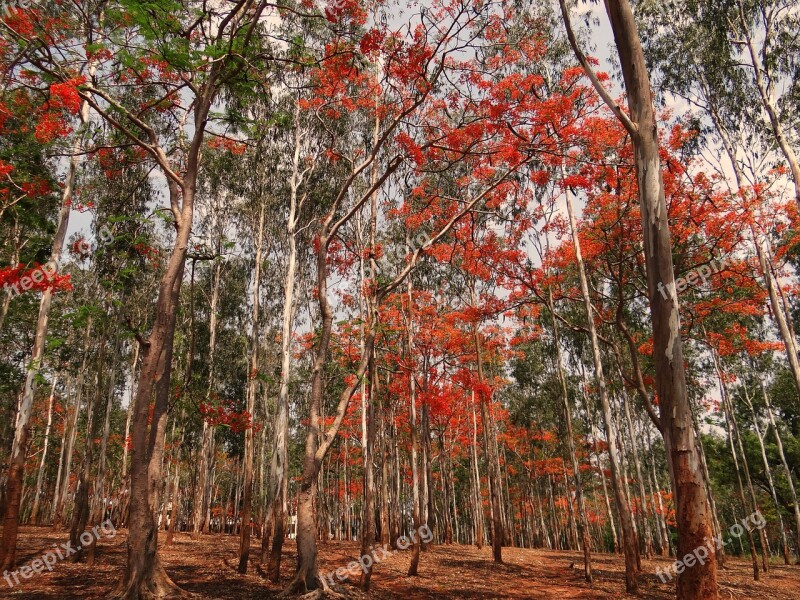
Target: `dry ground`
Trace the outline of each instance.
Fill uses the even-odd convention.
[[[406,577],[410,553],[404,552],[388,558],[376,568],[371,592],[365,597],[348,584],[348,592],[355,598],[373,598],[379,600],[413,600],[544,599],[633,598],[623,593],[623,557],[605,554],[594,556],[595,582],[592,587],[584,583],[579,568],[569,568],[570,563],[582,564],[578,553],[505,548],[504,565],[493,565],[490,550],[464,546],[433,547],[421,557],[419,578]],[[253,540],[250,574],[241,577],[235,572],[238,538],[224,535],[204,537],[195,543],[187,534],[177,534],[174,546],[162,550],[162,559],[169,574],[183,589],[209,599],[270,599],[282,588],[263,579],[258,561],[260,540]],[[114,589],[125,560],[125,534],[121,531],[116,538],[101,541],[96,567],[60,561],[52,571],[35,576],[12,589],[0,578],[0,598],[16,598],[28,600],[56,600],[78,598],[101,598]],[[733,559],[720,578],[722,597],[734,599],[767,598],[771,600],[795,600],[800,597],[800,566],[788,567],[776,564],[761,582],[752,582],[750,562]],[[65,533],[45,528],[23,527],[21,533],[20,565],[33,560],[56,544],[67,541]],[[357,543],[332,542],[320,546],[320,566],[325,571],[344,567],[358,556]],[[673,598],[674,586],[661,583],[654,574],[656,567],[668,565],[668,560],[643,561],[642,591],[638,598],[655,599]],[[294,566],[294,542],[288,541],[285,548],[282,585],[289,581]]]

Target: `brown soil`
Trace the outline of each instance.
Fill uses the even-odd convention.
[[[578,553],[507,548],[503,551],[505,564],[496,565],[491,562],[491,549],[462,546],[438,546],[424,552],[420,564],[420,576],[411,578],[405,575],[411,553],[401,552],[386,558],[376,568],[370,593],[365,595],[358,592],[353,584],[345,583],[344,588],[351,597],[384,600],[428,600],[528,599],[621,598],[632,597],[624,593],[622,555],[599,554],[594,556],[595,582],[591,587],[583,581],[580,567],[582,559]],[[236,574],[238,537],[227,535],[205,536],[195,543],[187,534],[177,534],[174,545],[161,551],[162,561],[173,580],[185,590],[209,599],[263,599],[275,596],[290,579],[294,566],[294,542],[286,542],[281,586],[271,584],[263,577],[259,562],[260,540],[254,540],[249,573],[245,577]],[[0,598],[16,598],[28,600],[47,600],[103,597],[115,588],[125,561],[125,533],[121,532],[114,538],[100,541],[97,564],[93,567],[60,560],[51,571],[35,575],[10,589],[0,577]],[[800,596],[800,566],[773,565],[769,574],[762,575],[762,582],[753,582],[750,561],[731,559],[729,568],[720,574],[721,597],[734,599],[769,598],[773,600],[794,600]],[[69,538],[64,532],[54,532],[49,528],[22,527],[18,564],[26,564]],[[671,561],[659,559],[643,562],[640,599],[674,599],[674,583],[661,583],[654,573],[657,567],[665,568]],[[331,542],[320,546],[320,567],[325,572],[346,566],[358,557],[358,543]]]

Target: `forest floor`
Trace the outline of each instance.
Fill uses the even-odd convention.
[[[539,599],[634,598],[624,593],[624,563],[621,555],[597,554],[593,556],[595,582],[591,587],[582,580],[582,556],[574,552],[503,548],[504,565],[495,565],[491,560],[491,549],[466,546],[437,546],[422,554],[418,578],[405,576],[411,554],[408,550],[386,558],[375,570],[371,592],[365,596],[349,583],[345,586],[350,597],[383,600],[418,600]],[[168,573],[179,586],[201,598],[218,599],[263,599],[275,596],[290,579],[294,568],[295,543],[290,540],[285,544],[281,585],[271,584],[263,577],[259,562],[260,540],[253,539],[249,573],[245,577],[236,574],[238,537],[229,535],[211,535],[194,542],[188,534],[177,534],[173,546],[161,550],[162,561]],[[117,537],[100,541],[97,562],[94,567],[62,561],[55,565],[52,572],[45,571],[11,588],[0,578],[0,598],[18,598],[28,600],[57,600],[79,598],[102,598],[114,589],[125,562],[125,531],[119,531]],[[773,565],[761,582],[753,582],[750,562],[733,558],[719,578],[723,599],[769,598],[773,600],[795,600],[800,594],[800,566]],[[54,532],[49,528],[22,527],[18,565],[26,564],[69,538],[64,532]],[[670,560],[642,560],[641,592],[636,598],[655,599],[674,598],[674,583],[661,583],[655,574],[656,568],[669,566]],[[320,567],[325,573],[345,566],[360,555],[357,542],[331,542],[320,546]],[[163,545],[164,533],[158,538]]]

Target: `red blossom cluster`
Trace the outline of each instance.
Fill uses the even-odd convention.
[[[22,264],[12,267],[0,268],[0,287],[9,292],[18,294],[30,291],[42,292],[51,289],[55,292],[60,291],[72,291],[73,287],[71,283],[69,274],[59,275],[54,268],[49,268],[45,265],[35,264],[31,267],[26,267]]]
[[[159,268],[161,261],[161,254],[160,249],[141,243],[133,246],[132,249],[147,261],[152,268]]]
[[[235,403],[231,400],[225,400],[216,405],[203,402],[199,404],[200,413],[204,421],[213,426],[222,426],[229,427],[235,434],[244,431],[253,427],[252,416],[248,411],[237,411]]]

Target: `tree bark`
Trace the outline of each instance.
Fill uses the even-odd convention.
[[[726,425],[727,425],[728,438],[737,478],[739,496],[742,506],[742,511],[747,511],[747,504],[736,447],[736,438],[730,416],[730,408],[726,398],[727,392],[723,389],[722,393]],[[758,563],[758,558],[752,534],[749,528],[746,530],[753,569],[753,577],[755,581],[759,581],[760,577]]]
[[[275,583],[279,580],[281,556],[285,534],[285,525],[288,514],[288,438],[289,416],[289,386],[291,375],[291,343],[294,314],[294,294],[297,266],[297,228],[304,197],[300,198],[297,193],[303,180],[303,173],[300,168],[302,141],[302,134],[299,119],[299,103],[295,112],[294,135],[294,149],[290,187],[290,204],[287,225],[287,234],[289,249],[284,287],[284,297],[281,342],[281,373],[271,468],[272,492],[273,501],[272,510],[272,521],[274,533],[267,572],[270,580]]]
[[[53,381],[48,401],[47,423],[46,425],[41,458],[38,471],[33,503],[29,521],[34,525],[38,525],[39,517],[40,497],[41,497],[43,477],[45,469],[48,452],[50,434],[52,423],[54,395],[58,380],[58,375],[54,375]]]
[[[86,427],[84,453],[77,481],[70,533],[70,542],[77,551],[71,557],[71,562],[78,562],[83,556],[83,548],[79,537],[85,530],[90,514],[90,494],[92,465],[94,458],[94,450],[95,414],[102,395],[103,385],[103,368],[105,364],[106,348],[105,337],[103,337],[97,354],[95,370],[94,391],[87,405]]]
[[[52,523],[55,517],[55,511],[59,500],[67,451],[68,440],[70,436],[70,427],[72,420],[72,415],[77,408],[73,405],[71,409],[69,404],[65,404],[65,413],[64,418],[65,424],[63,437],[61,443],[56,480],[54,487],[50,515],[50,522]],[[70,382],[67,384],[65,398],[71,398],[74,394],[74,379],[70,378]]]
[[[767,456],[764,444],[764,437],[759,424],[757,415],[749,396],[749,392],[745,384],[743,384],[743,390],[745,395],[745,399],[752,416],[753,424],[758,441],[765,472],[767,478],[771,496],[776,510],[781,537],[782,550],[785,564],[789,566],[790,560],[788,542],[782,516],[781,506],[776,491],[774,480]]]
[[[488,405],[491,401],[491,397],[487,399],[482,391],[478,394],[480,408],[484,443],[486,448],[487,470],[490,497],[492,530],[491,528],[491,536],[493,560],[497,563],[502,563],[502,548],[504,536],[502,521],[502,508],[500,502],[500,492],[499,488],[500,480],[498,469],[498,461],[495,451],[495,447],[490,437],[493,433],[490,426],[490,409]],[[484,384],[483,360],[479,334],[477,324],[472,324],[472,332],[476,355],[477,374],[479,383]],[[471,290],[473,307],[476,301],[474,286]]]
[[[254,438],[253,429],[255,413],[255,402],[258,389],[258,356],[259,350],[260,288],[266,203],[262,203],[260,210],[255,256],[255,269],[253,277],[253,300],[251,340],[247,396],[247,410],[252,421],[245,432],[245,446],[243,472],[243,500],[242,505],[238,573],[246,574],[250,548],[250,519],[252,504],[254,456]]]
[[[471,393],[472,428],[471,472],[473,504],[474,508],[473,513],[473,521],[474,543],[479,550],[482,548],[484,541],[484,520],[479,466],[477,450],[477,423],[475,407],[475,395],[474,390]]]
[[[42,294],[40,301],[31,356],[27,362],[26,376],[16,420],[16,428],[9,463],[6,485],[6,499],[5,514],[3,518],[3,536],[0,542],[0,571],[13,570],[16,562],[16,552],[24,471],[29,439],[29,423],[36,391],[38,374],[41,368],[46,344],[50,310],[54,292],[53,288],[49,287]],[[58,270],[69,224],[72,197],[81,147],[81,138],[76,136],[72,149],[72,154],[63,188],[56,232],[53,240],[49,264]],[[85,102],[81,108],[81,119],[84,124],[88,121],[88,106]]]
[[[594,320],[594,310],[591,299],[581,251],[581,247],[570,192],[566,190],[566,204],[575,253],[582,295],[587,316],[587,324],[591,345],[595,377],[608,447],[612,484],[618,514],[622,531],[623,551],[625,558],[625,566],[626,592],[635,594],[638,589],[638,544],[633,528],[630,509],[626,499],[622,481],[624,474],[621,469],[612,416],[599,343]]]
[[[139,354],[140,348],[140,344],[136,341],[133,353],[131,364],[131,369],[129,383],[130,394],[126,418],[125,432],[123,442],[123,446],[122,475],[126,480],[128,476],[128,440],[130,433],[130,427],[132,415],[133,399],[135,392],[134,388]]]
[[[156,510],[157,488],[161,481],[161,471],[172,365],[173,347],[177,313],[193,214],[197,170],[190,157],[190,169],[180,190],[176,183],[169,181],[170,196],[175,206],[181,206],[180,219],[176,224],[176,240],[160,283],[153,327],[145,343],[133,412],[131,463],[131,486],[127,568],[114,597],[121,600],[168,597],[180,594],[180,590],[171,580],[162,567],[157,548],[158,529],[154,516]],[[156,396],[151,416],[150,406],[152,393]],[[204,123],[208,108],[199,120]]]
[[[566,379],[564,375],[560,341],[557,320],[553,313],[553,338],[556,351],[555,359],[556,369],[561,390],[568,447],[576,494],[577,507],[579,515],[578,526],[578,533],[582,546],[584,561],[584,578],[587,583],[592,583],[591,548],[591,542],[589,530],[589,524],[583,494],[579,464],[576,456],[574,436],[572,426],[572,418]],[[548,305],[550,312],[554,313],[552,290],[548,288]]]
[[[671,239],[661,169],[657,122],[652,100],[652,90],[639,34],[629,0],[604,0],[619,55],[631,116],[627,116],[605,91],[580,50],[572,33],[564,0],[559,0],[572,48],[598,92],[630,133],[633,145],[644,237],[644,249],[653,332],[656,390],[659,399],[660,427],[666,448],[675,497],[676,518],[679,535],[677,555],[684,556],[705,543],[712,533],[707,499],[695,443],[691,408],[687,393],[684,361],[680,331],[679,303],[676,292]],[[678,574],[677,595],[680,600],[717,600],[716,560],[708,560]]]
[[[194,495],[194,511],[192,536],[195,540],[199,539],[200,533],[207,533],[209,525],[208,514],[210,510],[211,494],[211,472],[213,463],[214,441],[215,430],[207,421],[203,420],[201,440],[200,461],[197,489]],[[222,262],[218,259],[215,266],[211,299],[210,301],[208,366],[209,372],[206,397],[206,402],[210,403],[213,398],[215,383],[215,371],[216,341],[218,321],[218,309]],[[218,236],[217,243],[217,250],[218,254],[221,244]],[[213,220],[216,225],[217,214],[215,210]]]
[[[416,389],[413,328],[414,324],[414,313],[413,308],[414,304],[412,284],[410,278],[407,283],[408,310],[407,333],[407,357],[409,373],[409,422],[411,445],[412,496],[413,527],[416,533],[422,525],[421,518],[420,485],[419,468],[419,437],[416,406]],[[420,554],[420,544],[415,535],[412,550],[412,556],[408,572],[408,576],[417,576]]]
[[[799,560],[800,560],[800,505],[792,477],[792,472],[786,459],[779,430],[776,424],[767,392],[762,381],[761,385],[762,393],[768,418],[776,439],[776,443],[778,451],[787,481],[793,504],[795,519],[795,542]]]
[[[87,323],[84,339],[83,356],[75,387],[75,406],[69,426],[69,433],[65,435],[67,445],[62,486],[54,503],[53,514],[53,529],[60,529],[64,523],[65,518],[64,511],[65,502],[69,488],[69,483],[71,471],[81,405],[84,380],[89,356],[89,346],[92,327],[91,317]]]
[[[621,393],[626,422],[628,427],[634,464],[641,503],[641,511],[645,534],[645,555],[648,559],[652,558],[653,552],[653,536],[650,521],[648,517],[649,507],[647,500],[647,496],[644,485],[644,480],[636,441],[636,437],[631,416],[627,394],[623,388]]]

